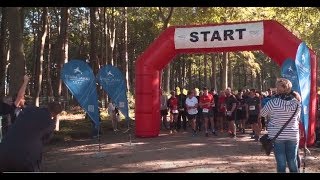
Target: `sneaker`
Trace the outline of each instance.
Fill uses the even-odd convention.
[[[255,139],[255,135],[251,135],[250,139]]]
[[[218,136],[217,135],[215,131],[212,131],[212,133],[214,136]]]
[[[242,134],[245,134],[245,130],[246,129],[242,128]]]
[[[192,135],[193,137],[196,136],[196,131],[194,130]]]
[[[205,135],[207,138],[209,133],[207,132],[206,132]]]
[[[179,131],[175,130],[174,129],[174,133],[177,133]]]
[[[259,140],[259,136],[255,136],[254,138],[257,143]]]
[[[170,134],[174,133],[172,132],[174,131],[170,130]]]
[[[236,138],[236,136],[233,132],[230,136],[232,138]]]

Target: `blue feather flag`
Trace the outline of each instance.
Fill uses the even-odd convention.
[[[122,114],[126,117],[127,123],[129,120],[129,114],[128,103],[127,94],[126,81],[122,73],[118,68],[111,65],[107,65],[99,69],[97,76],[97,80],[104,90],[119,109]]]
[[[96,88],[96,80],[93,72],[89,65],[85,62],[81,60],[71,60],[64,65],[61,71],[61,78],[74,97],[76,98],[82,108],[83,108],[94,123],[97,130],[100,125],[100,119],[98,105],[98,98]]]
[[[296,65],[297,73],[299,81],[300,91],[301,89],[300,95],[301,93],[302,104],[301,119],[304,126],[305,136],[305,142],[307,142],[308,135],[309,119],[309,105],[310,101],[311,81],[311,65],[310,58],[311,60],[309,49],[304,41],[298,46],[295,63]]]

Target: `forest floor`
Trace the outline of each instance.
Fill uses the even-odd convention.
[[[275,160],[273,154],[266,156],[261,150],[260,142],[255,142],[251,139],[249,134],[239,134],[235,139],[228,137],[226,133],[221,133],[216,136],[210,135],[205,138],[203,130],[193,138],[190,128],[185,132],[181,132],[169,134],[168,130],[162,130],[157,138],[135,138],[133,129],[127,133],[120,132],[114,133],[108,120],[105,120],[101,123],[106,126],[102,129],[103,134],[100,140],[100,151],[98,140],[89,138],[90,128],[88,122],[83,120],[83,114],[76,115],[65,115],[60,124],[60,130],[50,144],[45,147],[43,157],[42,171],[47,172],[171,172],[206,173],[210,172],[217,173],[269,173],[276,172]],[[311,152],[306,161],[306,165],[305,172],[313,173],[320,172],[320,148],[309,148]],[[303,155],[302,150],[299,154]]]

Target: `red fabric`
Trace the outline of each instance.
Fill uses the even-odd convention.
[[[168,100],[169,108],[172,110],[177,110],[178,108],[178,101],[177,97],[172,97]]]
[[[210,94],[206,95],[202,95],[200,98],[200,103],[204,103],[203,104],[207,103],[211,103],[215,100],[213,100],[213,96]],[[203,105],[202,108],[204,108],[208,109],[212,106],[210,105]]]
[[[226,100],[226,96],[219,96],[218,103],[219,108],[219,112],[226,112],[225,102]]]

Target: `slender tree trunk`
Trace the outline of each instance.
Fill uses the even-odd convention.
[[[105,28],[108,30],[108,34],[107,38],[108,46],[107,46],[110,50],[111,51],[107,51],[108,63],[109,64],[114,65],[114,53],[115,45],[116,33],[115,16],[115,9],[116,8],[112,7],[111,12],[111,17],[107,16],[108,18],[109,24],[108,28]]]
[[[182,66],[181,70],[182,74],[181,72],[182,82],[180,89],[181,88],[185,88],[186,84],[186,60],[185,56],[181,56],[183,57],[181,61],[182,65],[181,68]]]
[[[262,89],[262,84],[261,81],[262,83],[262,78],[261,73],[257,73],[258,81],[258,88],[261,93]]]
[[[6,82],[9,82],[9,63],[8,63],[10,60],[10,42],[6,52],[6,61],[7,63],[5,67],[5,76],[6,74],[5,78]],[[5,93],[3,94],[7,95],[8,93],[8,86],[9,85],[5,84]]]
[[[211,70],[212,68],[211,81],[211,87],[216,90],[217,90],[217,85],[216,70],[216,64],[217,54],[211,54],[211,59],[212,63],[211,63],[212,65]]]
[[[162,30],[165,30],[168,26],[170,20],[172,16],[174,8],[172,7],[170,7],[169,11],[167,16],[165,16],[165,13],[164,13],[162,8],[161,7],[157,8],[159,9],[159,15],[163,22]],[[168,64],[166,69],[164,71],[164,90],[168,92],[170,91],[170,64]]]
[[[5,96],[5,87],[6,69],[7,64],[6,51],[6,46],[7,32],[6,34],[7,28],[7,16],[6,7],[2,7],[1,10],[1,22],[0,41],[0,85],[0,98],[4,96]]]
[[[23,77],[25,74],[25,62],[26,62],[24,53],[23,38],[23,34],[22,29],[23,25],[21,24],[20,15],[20,8],[18,7],[8,7],[7,10],[8,24],[9,32],[10,51],[10,61],[9,72],[10,76],[9,95],[12,96],[16,93],[17,93],[20,87],[23,82]]]
[[[251,68],[250,73],[251,77],[250,75],[251,79],[251,87],[254,88],[255,88],[255,79],[253,74],[253,70]]]
[[[39,31],[40,26],[36,26],[36,24],[39,24],[39,18],[36,17],[35,11],[39,11],[38,10],[38,7],[36,10],[32,10],[32,31],[33,39],[32,60],[32,64],[36,64],[36,61],[38,57],[37,45],[38,43],[38,35],[40,34]],[[30,81],[33,82],[34,82],[34,78],[36,75],[36,66],[31,66],[30,71],[30,72],[32,75]],[[32,92],[35,88],[33,83],[29,86],[31,86],[31,90]],[[40,13],[38,12],[37,15],[38,17]],[[38,29],[35,28],[38,27]],[[33,92],[32,93],[33,95]]]
[[[222,83],[221,87],[223,90],[227,88],[228,86],[228,79],[227,75],[228,69],[228,54],[229,53],[225,52],[223,54],[222,65],[223,63],[222,79]]]
[[[198,71],[198,88],[201,88],[202,81],[201,78],[201,61],[199,56],[198,58],[198,63],[197,61],[198,69],[197,67]]]
[[[47,88],[48,102],[50,102],[53,97],[53,93],[52,82],[53,79],[51,77],[51,26],[50,28],[51,20],[49,15],[48,17],[48,27],[47,25],[48,33],[47,39],[48,47],[47,64],[47,68],[46,72],[47,76],[46,79],[47,77]]]
[[[99,62],[99,67],[101,67],[105,64],[104,61],[105,57],[104,56],[104,50],[105,52],[104,43],[105,45],[104,40],[105,40],[104,35],[104,26],[103,22],[104,24],[103,17],[103,8],[100,8],[99,6],[98,10],[99,24],[98,29],[99,27],[99,50],[100,52],[98,56],[100,61]]]
[[[61,23],[60,28],[61,26],[60,33],[60,34],[58,38],[58,46],[59,50],[57,55],[56,62],[58,62],[58,96],[68,97],[67,96],[67,91],[65,88],[65,86],[62,86],[62,80],[60,76],[62,67],[63,67],[64,63],[66,63],[68,58],[67,56],[69,55],[67,54],[68,48],[68,37],[67,39],[68,34],[67,33],[69,17],[69,8],[67,7],[62,7],[61,10]],[[62,89],[64,88],[65,90]]]
[[[97,42],[96,37],[97,33],[97,8],[95,7],[90,7],[90,64],[92,68],[95,75],[98,73],[98,69],[99,69],[98,65],[97,50]]]
[[[178,81],[178,79],[176,75],[176,62],[173,62],[172,65],[170,74],[171,74],[173,78],[171,78],[170,85],[170,90],[174,90]]]
[[[240,86],[242,85],[241,80],[243,75],[242,74],[240,71],[241,71],[241,67],[239,63],[238,63],[237,69],[238,71],[238,81],[239,89],[242,89],[243,87],[244,86]],[[237,61],[239,62],[239,60]]]
[[[125,27],[124,34],[124,39],[125,37],[124,43],[125,59],[124,65],[125,67],[125,71],[126,85],[128,93],[130,91],[129,78],[129,67],[128,60],[129,62],[128,55],[128,20],[127,7],[124,7],[124,29]]]
[[[208,61],[207,57],[208,59],[207,54],[204,54],[204,84],[207,88],[208,86],[208,78],[207,75],[208,77],[207,69]]]
[[[188,62],[188,70],[187,74],[188,80],[188,89],[191,89],[192,87],[192,62],[190,59]]]
[[[244,80],[244,87],[248,88],[247,87],[247,72],[245,64],[243,62],[242,70],[243,68]]]
[[[48,8],[46,7],[43,8],[42,21],[42,31],[41,38],[39,42],[39,48],[40,46],[39,53],[39,58],[37,63],[37,67],[35,79],[35,89],[34,100],[35,106],[39,106],[39,98],[41,90],[42,79],[43,73],[43,69],[44,53],[44,49],[47,32],[48,20],[47,18]],[[39,36],[40,38],[40,35]]]
[[[228,85],[233,91],[233,70],[230,57],[230,53],[228,53]]]

